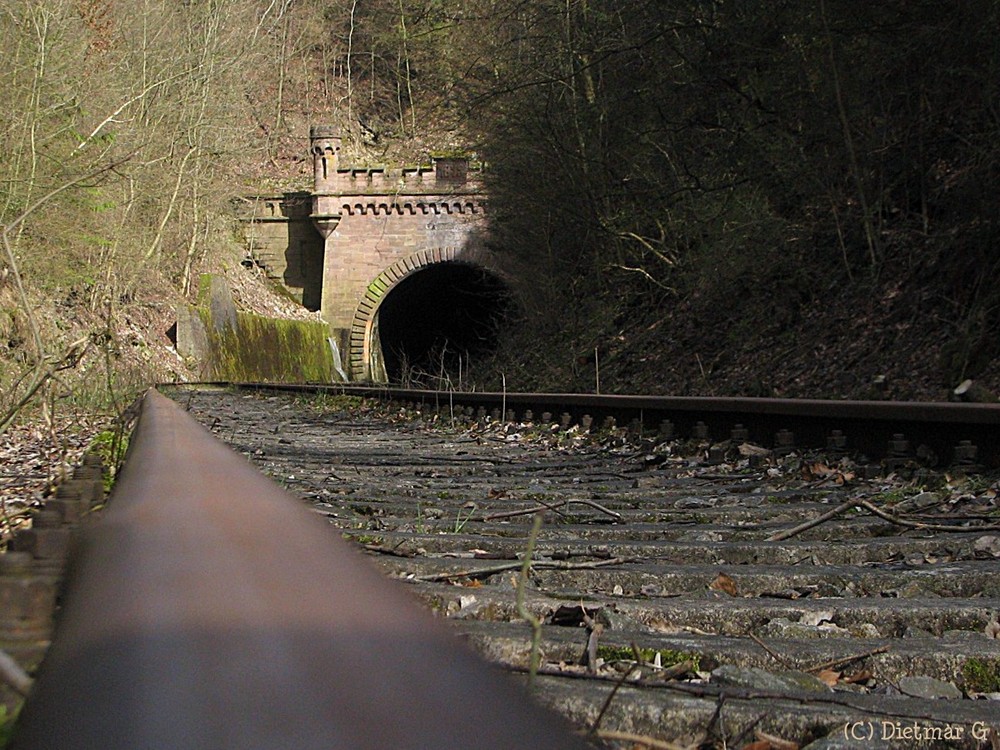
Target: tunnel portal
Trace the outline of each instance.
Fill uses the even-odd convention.
[[[445,262],[427,266],[401,280],[387,292],[378,309],[376,327],[386,374],[390,382],[443,387],[442,377],[458,387],[461,374],[468,371],[469,364],[496,351],[499,332],[512,311],[513,300],[509,288],[498,276],[477,266],[458,262]]]

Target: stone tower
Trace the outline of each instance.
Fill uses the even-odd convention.
[[[310,142],[314,169],[313,210],[311,216],[314,225],[325,241],[340,222],[341,215],[338,209],[337,182],[337,173],[342,140],[334,127],[321,125],[312,127],[310,131]]]
[[[447,320],[460,319],[473,291],[484,289],[481,273],[501,278],[484,238],[487,227],[481,165],[471,166],[468,158],[446,153],[415,164],[397,167],[352,165],[343,163],[342,140],[336,127],[316,124],[309,131],[314,183],[311,190],[256,198],[247,202],[252,211],[250,240],[253,256],[308,309],[320,312],[329,327],[331,345],[336,351],[344,380],[386,380],[382,339],[397,350],[403,337],[421,338],[438,324],[430,311],[441,307]],[[406,289],[425,289],[426,298],[408,298]],[[394,317],[392,299],[411,306]],[[466,287],[456,294],[459,276]],[[380,320],[384,308],[390,312]]]

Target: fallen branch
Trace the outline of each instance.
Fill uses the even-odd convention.
[[[440,573],[415,576],[405,580],[432,582],[444,581],[459,578],[480,578],[498,573],[514,570],[520,570],[525,564],[521,561],[483,568],[447,573]],[[632,558],[617,557],[604,560],[589,562],[574,563],[562,561],[542,561],[532,562],[530,568],[538,569],[575,570],[592,569],[630,562]]]
[[[583,602],[581,598],[580,607],[583,621],[588,631],[587,645],[585,651],[582,661],[586,661],[586,667],[588,672],[596,672],[597,668],[598,650],[598,642],[604,630],[604,625],[596,621],[588,614]]]
[[[870,501],[863,498],[853,498],[818,516],[794,527],[767,537],[765,541],[772,542],[785,540],[802,532],[842,515],[852,508],[863,508],[878,517],[889,522],[900,526],[919,530],[949,532],[959,533],[973,531],[1000,531],[1000,525],[995,524],[975,525],[966,526],[950,524],[938,524],[907,520],[880,508]]]
[[[668,667],[664,667],[650,676],[658,680],[673,680],[678,679],[688,674],[694,674],[697,670],[697,666],[694,660],[689,659],[684,661],[679,662]],[[642,678],[641,683],[645,684],[648,681]]]
[[[483,521],[489,521],[525,515],[529,515],[547,510],[555,511],[559,508],[572,504],[581,504],[586,505],[606,514],[620,521],[622,518],[621,514],[607,508],[593,501],[584,499],[571,499],[553,503],[543,503],[531,508],[487,515],[482,518]]]
[[[601,722],[617,693],[633,672],[641,666],[640,662],[637,658],[637,663],[624,672],[616,682],[603,704],[589,732],[592,736],[599,732],[599,727]],[[633,648],[638,654],[638,650],[633,643]]]
[[[765,541],[772,542],[784,540],[839,516],[863,502],[860,498],[855,498],[845,502],[830,510],[812,519],[790,529],[776,533],[768,537]]]
[[[984,531],[1000,531],[1000,524],[966,526],[926,523],[907,520],[879,508],[869,501],[859,499],[856,503],[882,519],[894,524],[909,528],[932,531],[953,532],[959,533],[973,531],[977,532]]]
[[[768,745],[771,750],[798,750],[800,746],[798,743],[786,740],[778,736],[766,733],[759,729],[754,729],[754,735],[755,739]]]
[[[881,646],[866,652],[850,656],[830,660],[826,662],[809,667],[802,671],[811,673],[843,666],[853,662],[862,660],[869,657],[890,651],[889,646]]]
[[[398,547],[388,547],[383,545],[373,544],[363,544],[362,546],[366,551],[389,556],[409,559],[415,556],[416,553],[405,551],[399,551]]]
[[[711,683],[695,684],[677,681],[643,682],[643,687],[652,690],[665,690],[699,698],[718,698],[724,695],[726,700],[754,701],[765,700],[782,700],[799,705],[832,705],[845,707],[862,714],[866,714],[871,711],[871,707],[836,694],[824,693],[800,694],[716,685]],[[617,682],[621,677],[598,674],[589,674],[582,671],[576,672],[549,666],[543,666],[538,669],[537,675],[567,679],[588,680],[596,680],[606,682]],[[935,722],[939,719],[931,714],[893,710],[880,710],[878,715],[911,721]],[[509,665],[504,668],[512,673],[525,673],[527,668],[516,665]]]
[[[767,653],[774,659],[783,666],[788,669],[792,669],[792,666],[779,654],[766,645],[761,639],[752,633],[748,636]]]
[[[540,505],[549,510],[557,515],[562,518],[566,518],[566,515],[558,509],[560,506],[556,504],[545,503],[545,502],[541,500],[536,500]]]
[[[530,690],[533,686],[541,660],[540,648],[542,621],[539,617],[529,611],[525,605],[524,596],[530,572],[535,545],[543,520],[542,514],[537,514],[534,519],[531,532],[528,539],[527,547],[516,588],[516,604],[519,615],[528,622],[532,629],[532,636],[530,653],[528,686]]]

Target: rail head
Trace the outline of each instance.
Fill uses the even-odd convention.
[[[145,398],[126,464],[104,514],[82,531],[68,577],[65,601],[55,637],[19,723],[13,748],[324,748],[585,748],[561,719],[535,705],[519,687],[474,655],[445,625],[420,608],[400,587],[384,578],[327,524],[221,443],[166,397],[151,390]]]

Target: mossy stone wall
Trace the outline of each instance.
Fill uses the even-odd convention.
[[[319,322],[268,318],[246,313],[237,313],[235,326],[225,326],[220,329],[207,325],[210,365],[212,377],[219,380],[257,382],[331,382],[333,378],[333,366],[326,325]]]
[[[223,278],[207,275],[202,276],[197,304],[186,317],[187,347],[178,339],[178,349],[183,355],[192,356],[201,362],[201,378],[241,382],[331,382],[334,378],[334,367],[327,326],[323,322],[272,318],[236,311],[232,305],[231,294]]]

